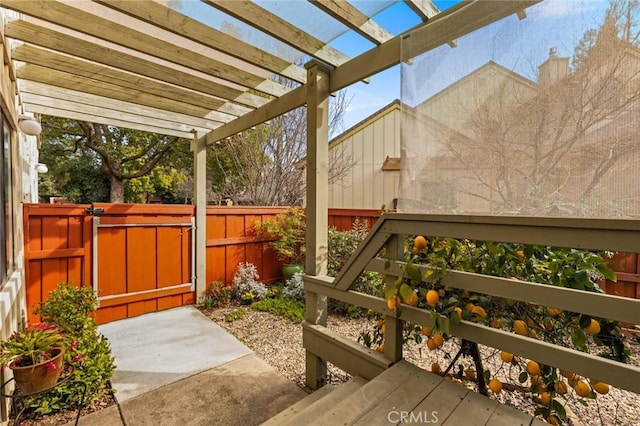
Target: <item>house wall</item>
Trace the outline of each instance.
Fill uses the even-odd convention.
[[[400,105],[396,102],[338,137],[331,144],[331,155],[348,159],[352,166],[342,178],[329,184],[329,208],[380,209],[383,204],[388,208],[393,208],[393,199],[398,196],[399,171],[383,171],[382,166],[386,157],[400,157]]]
[[[4,217],[4,232],[0,232],[2,237],[0,255],[5,258],[0,269],[0,340],[6,339],[13,331],[25,326],[27,317],[24,273],[23,220],[21,203],[25,201],[37,201],[37,175],[35,171],[35,162],[37,162],[37,138],[24,135],[17,131],[19,101],[14,69],[11,60],[11,46],[2,33],[0,51],[0,119],[2,160],[0,194],[0,203],[3,207]],[[0,425],[7,424],[8,400],[0,400]],[[4,28],[4,22],[13,13],[0,10],[0,28]],[[9,379],[9,370],[0,373],[0,380],[4,382]]]

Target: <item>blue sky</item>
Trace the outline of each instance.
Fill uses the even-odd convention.
[[[368,84],[360,82],[349,87],[347,93],[351,101],[344,120],[346,130],[396,99],[400,99],[400,66],[396,66],[371,77]],[[394,35],[399,34],[419,24],[420,20],[414,12],[409,9],[404,2],[397,2],[374,17],[374,21]],[[334,40],[331,45],[349,56],[356,56],[373,47],[373,44],[367,41],[362,37],[350,32]],[[459,0],[451,0],[441,1],[433,1],[442,11],[458,3]]]
[[[587,28],[598,28],[608,4],[607,0],[546,0],[527,9],[527,18],[521,21],[515,16],[508,17],[498,22],[459,39],[457,48],[453,49],[443,46],[415,59],[420,66],[406,66],[405,82],[412,78],[419,82],[418,99],[412,99],[406,94],[403,100],[408,103],[417,103],[447,86],[490,60],[535,81],[537,77],[537,67],[548,58],[550,47],[556,47],[560,56],[572,56],[576,44]],[[348,96],[352,98],[344,122],[346,130],[394,100],[402,98],[401,89],[401,66],[399,65],[371,77],[370,84],[356,83],[348,88]],[[398,2],[373,18],[395,35],[420,23],[417,17],[403,2]],[[346,34],[330,44],[352,57],[374,46],[355,34]],[[459,1],[434,1],[436,5],[443,11]]]

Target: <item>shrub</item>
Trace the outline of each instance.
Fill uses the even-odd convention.
[[[265,285],[258,281],[259,277],[255,265],[243,262],[239,264],[238,269],[233,278],[234,294],[237,299],[250,303],[254,301],[263,299],[267,293],[267,289]]]
[[[305,255],[305,241],[306,229],[305,210],[299,207],[291,207],[286,212],[278,214],[273,218],[267,219],[264,222],[255,224],[255,230],[261,234],[265,234],[275,239],[268,244],[276,251],[278,260],[295,264],[300,264],[304,263]]]
[[[227,285],[221,281],[215,281],[207,286],[205,293],[204,305],[208,309],[221,306],[225,306],[229,304],[231,300],[233,293],[233,288]]]
[[[305,301],[305,293],[304,286],[302,278],[302,273],[296,273],[291,279],[286,282],[282,291],[283,296],[295,301]]]
[[[330,228],[328,234],[328,275],[335,277],[368,234],[368,221],[363,221],[356,219],[351,230],[345,231],[339,231],[334,227]],[[383,294],[384,282],[380,274],[373,272],[364,272],[357,279],[351,289],[361,292],[381,297]],[[333,299],[329,299],[329,310],[339,314],[355,317],[363,316],[367,313],[365,309],[341,302]]]
[[[239,319],[242,319],[246,313],[244,309],[235,309],[224,317],[227,322],[232,322]]]
[[[62,282],[34,312],[42,316],[42,321],[57,324],[69,334],[73,342],[65,354],[65,363],[72,367],[72,380],[83,381],[87,386],[85,403],[92,402],[98,399],[109,382],[115,368],[114,359],[107,339],[99,332],[93,315],[97,307],[97,299],[91,287],[76,287]],[[30,406],[36,408],[36,412],[44,414],[68,408],[79,404],[82,396],[82,386],[70,381],[57,387],[55,392],[50,392],[36,398]]]
[[[267,298],[256,302],[251,305],[252,308],[259,311],[269,312],[275,315],[283,317],[295,323],[299,323],[304,320],[305,308],[303,303],[286,298],[267,299]]]

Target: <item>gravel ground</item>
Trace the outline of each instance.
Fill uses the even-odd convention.
[[[302,344],[302,327],[269,313],[255,311],[249,308],[229,307],[203,311],[208,317],[227,330],[290,380],[304,388],[305,359]],[[599,426],[622,425],[640,425],[640,395],[613,388],[607,395],[599,395],[597,399],[584,406],[569,392],[565,402],[571,425]],[[430,351],[423,345],[412,345],[404,350],[405,359],[429,371],[433,362],[438,362],[444,370],[459,348],[454,342],[448,341],[439,350]],[[355,340],[361,332],[370,329],[371,325],[366,319],[352,319],[329,315],[328,322],[329,328]],[[529,397],[517,391],[504,391],[491,397],[531,414],[538,404]],[[503,378],[511,373],[515,379],[519,371],[515,368],[509,371],[501,361],[497,351],[491,348],[481,347],[482,356],[485,364]],[[328,365],[329,381],[334,384],[341,383],[350,378],[346,373],[334,366]],[[232,322],[225,321],[226,316],[235,309],[242,309],[246,312],[243,317]],[[640,365],[640,347],[635,343],[632,347],[634,354],[633,364]],[[461,362],[467,367],[473,366],[471,360],[462,357]],[[474,382],[464,382],[470,388],[475,389]]]

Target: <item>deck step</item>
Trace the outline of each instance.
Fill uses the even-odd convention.
[[[341,401],[350,396],[368,382],[364,379],[359,377],[354,377],[348,382],[336,387],[325,386],[305,398],[294,405],[310,399],[310,402],[294,413],[286,413],[282,412],[266,422],[262,425],[281,426],[296,426],[310,423],[309,419],[313,419],[334,407]],[[283,413],[283,417],[278,417]]]
[[[323,426],[333,426],[337,424],[351,424],[367,414],[377,406],[392,393],[401,387],[419,373],[419,369],[404,361],[402,361],[394,365],[354,392],[349,397],[338,401],[330,408],[317,413],[313,417],[309,417],[310,421],[306,425]]]
[[[309,406],[335,390],[335,386],[328,384],[313,392],[306,397],[300,400],[291,406],[287,408],[265,422],[260,425],[262,426],[279,426],[288,422],[292,418],[294,417]]]

